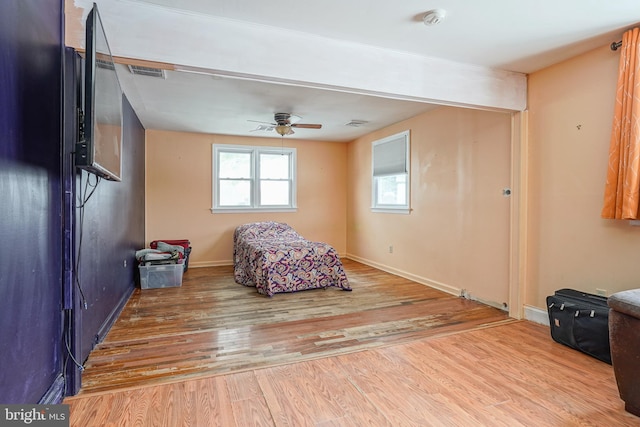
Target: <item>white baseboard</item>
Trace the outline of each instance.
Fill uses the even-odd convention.
[[[524,315],[525,319],[537,323],[549,326],[549,319],[547,311],[539,308],[525,305],[524,308]]]
[[[209,267],[228,266],[233,265],[233,261],[228,261],[222,260],[224,261],[208,261],[194,262],[190,261],[189,264],[189,268]]]
[[[484,304],[504,311],[509,311],[509,307],[507,305],[492,301],[488,301],[477,297],[469,292],[465,289],[462,289],[460,295],[464,298]]]
[[[416,282],[442,291],[457,296],[461,296],[461,289],[439,282],[397,269],[349,254],[344,257],[378,269]]]

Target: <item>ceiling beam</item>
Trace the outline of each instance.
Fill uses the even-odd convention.
[[[521,111],[526,109],[526,74],[487,68],[333,39],[284,29],[175,10],[148,4],[120,1],[99,3],[99,8],[113,55],[123,57],[173,64],[183,69],[204,70],[217,74],[270,82],[290,84],[438,104],[506,111]],[[67,45],[84,50],[84,7],[91,8],[91,2],[84,0],[66,0]]]

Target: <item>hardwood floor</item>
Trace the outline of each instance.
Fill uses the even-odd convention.
[[[270,298],[257,293],[255,289],[239,285],[233,281],[232,267],[190,269],[185,275],[182,287],[158,289],[137,290],[104,341],[96,347],[85,364],[81,394],[160,384],[166,382],[312,359],[470,329],[512,320],[503,312],[487,306],[459,298],[346,259],[345,266],[353,291],[347,292],[334,288],[276,295]]]
[[[88,358],[81,393],[64,401],[71,406],[71,425],[228,426],[358,426],[469,425],[506,426],[587,426],[640,425],[640,419],[623,411],[611,366],[551,341],[547,327],[508,318],[502,311],[449,295],[348,260],[344,262],[354,292],[329,289],[265,297],[234,283],[229,267],[189,269],[181,288],[137,291],[106,338]]]

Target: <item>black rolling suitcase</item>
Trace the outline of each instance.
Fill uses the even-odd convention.
[[[598,295],[590,294],[571,289],[561,289],[546,298],[550,325],[551,337],[557,342],[563,344],[587,354],[607,363],[611,364],[608,323],[608,316],[609,310],[606,297]]]

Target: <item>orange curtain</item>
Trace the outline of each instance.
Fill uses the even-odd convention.
[[[603,208],[601,214],[602,218],[615,219],[638,219],[639,215],[638,211],[640,198],[640,65],[638,56],[640,28],[635,28],[624,33],[622,40],[615,108],[610,144],[608,169]]]

